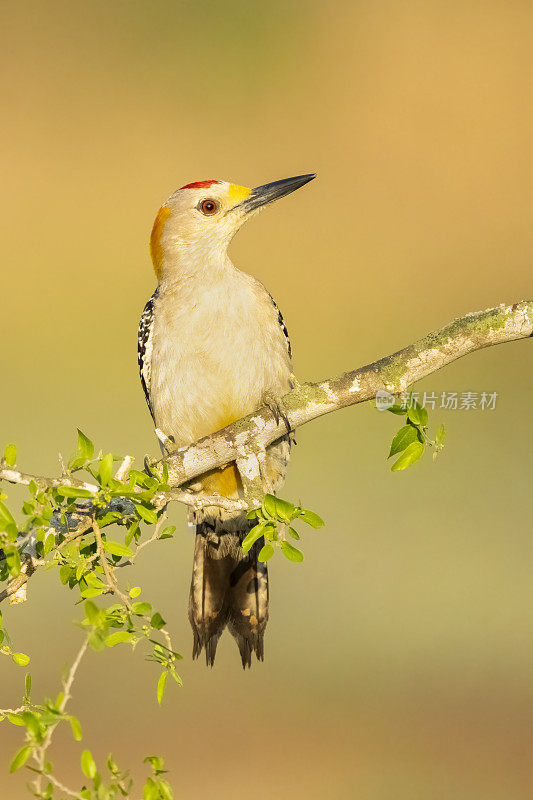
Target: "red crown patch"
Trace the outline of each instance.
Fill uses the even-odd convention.
[[[180,187],[180,189],[185,189],[206,188],[210,188],[212,185],[220,183],[219,181],[215,180],[206,180],[204,181],[193,182]]]

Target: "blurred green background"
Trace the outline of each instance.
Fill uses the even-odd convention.
[[[245,227],[232,246],[232,259],[265,283],[284,311],[300,379],[321,379],[383,356],[465,312],[532,297],[533,189],[533,6],[528,2],[380,1],[104,0],[29,0],[3,10],[2,285],[2,377],[0,439],[19,444],[19,462],[29,471],[49,473],[57,468],[57,452],[70,453],[78,425],[105,448],[141,457],[158,451],[136,371],[136,330],[140,312],[154,285],[147,243],[155,211],[172,190],[189,181],[218,177],[251,186],[313,170],[319,178]],[[434,411],[432,421],[448,425],[449,446],[435,464],[428,458],[404,474],[391,474],[385,459],[398,420],[367,405],[344,410],[300,430],[284,495],[320,512],[328,522],[325,531],[305,535],[303,567],[276,559],[271,570],[271,612],[264,663],[243,674],[233,640],[224,636],[213,672],[190,660],[191,638],[186,612],[193,543],[182,508],[171,511],[180,533],[143,555],[135,579],[159,605],[183,653],[184,689],[169,691],[162,709],[155,702],[156,669],[124,648],[86,658],[71,707],[84,723],[85,744],[100,759],[110,750],[138,776],[141,756],[164,753],[178,798],[354,798],[361,800],[504,800],[533,797],[533,540],[531,498],[533,346],[519,342],[475,354],[416,386],[423,391],[497,391],[496,411]],[[54,575],[42,574],[31,580],[27,605],[6,611],[6,624],[18,649],[30,653],[36,698],[57,692],[58,675],[77,649],[79,609]],[[19,729],[0,726],[1,798],[23,800],[25,775],[7,776],[8,759],[20,744]],[[68,783],[80,785],[79,746],[65,730],[53,751]],[[24,670],[2,660],[0,705],[15,704],[22,693]]]

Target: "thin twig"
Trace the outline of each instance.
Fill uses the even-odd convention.
[[[63,683],[63,698],[59,706],[59,712],[63,714],[71,697],[72,686],[81,662],[87,650],[88,644],[88,637],[86,637],[83,642],[71,666]],[[42,792],[42,781],[44,770],[46,754],[59,721],[48,728],[42,743],[39,747],[34,750],[32,756],[40,773],[37,778],[35,784],[36,791]],[[72,792],[62,785],[58,781],[56,785],[74,797],[78,797],[79,793]],[[55,783],[57,779],[53,780],[48,772],[45,777]]]
[[[92,525],[95,536],[98,556],[104,572],[108,588],[111,592],[119,597],[127,608],[131,611],[131,603],[128,597],[119,588],[117,579],[114,573],[114,568],[110,567],[104,548],[100,529],[95,517],[93,516]]]
[[[78,800],[81,794],[70,789],[64,784],[57,779],[52,773],[46,773],[46,779],[50,782],[57,788],[64,793],[70,797],[75,798]]]
[[[25,710],[26,710],[26,706],[21,706],[15,709],[7,708],[9,709],[0,709],[0,715],[5,716],[9,714],[18,714]]]
[[[138,545],[136,550],[130,561],[133,564],[137,558],[142,549],[146,548],[145,547],[158,539],[163,525],[168,518],[166,510],[160,517],[157,522],[153,533],[151,537],[145,541]]]
[[[115,479],[123,483],[125,482],[134,460],[132,456],[126,455],[120,465],[115,474]]]

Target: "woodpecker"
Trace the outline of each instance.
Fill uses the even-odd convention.
[[[141,315],[138,337],[138,359],[141,382],[158,435],[167,452],[193,442],[216,431],[267,404],[275,406],[275,402],[292,387],[291,348],[283,317],[270,293],[258,280],[235,267],[226,253],[231,239],[244,223],[271,202],[285,196],[314,179],[313,173],[264,184],[252,189],[225,181],[207,180],[186,184],[172,194],[159,209],[151,233],[150,250],[158,285]],[[244,515],[210,507],[190,513],[190,520],[196,527],[193,569],[189,601],[189,617],[193,632],[193,658],[197,658],[204,648],[207,665],[213,666],[219,639],[226,625],[238,644],[243,667],[250,667],[252,652],[263,661],[263,637],[268,618],[268,576],[266,563],[257,562],[263,539],[245,555],[240,544],[254,523]],[[275,493],[283,483],[289,457],[290,441],[288,435],[268,447],[263,471],[264,489]],[[208,473],[200,480],[202,492],[234,498],[242,497],[242,484],[235,464]]]

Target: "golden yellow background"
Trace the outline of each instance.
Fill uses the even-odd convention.
[[[142,457],[157,450],[137,375],[135,326],[154,285],[146,244],[156,209],[172,190],[189,181],[219,177],[250,186],[313,170],[319,179],[273,207],[243,230],[231,247],[235,263],[260,278],[277,299],[291,334],[298,376],[316,380],[371,361],[466,312],[532,297],[533,223],[533,5],[527,1],[453,1],[139,0],[31,0],[4,8],[2,27],[2,375],[0,439],[18,442],[22,468],[48,474],[57,468],[57,451],[70,452],[78,425],[105,448]],[[449,447],[435,464],[428,458],[404,474],[391,474],[385,459],[398,420],[367,405],[348,409],[301,429],[284,495],[323,514],[327,529],[305,534],[303,566],[276,559],[271,567],[271,612],[264,663],[243,674],[232,639],[223,637],[214,671],[190,660],[191,636],[186,614],[193,541],[181,507],[172,510],[177,536],[145,552],[130,580],[161,608],[183,653],[184,688],[170,687],[162,709],[155,704],[156,668],[125,648],[86,657],[71,706],[84,724],[84,742],[100,761],[109,750],[140,777],[140,759],[149,752],[165,754],[177,798],[279,798],[383,800],[520,800],[533,797],[533,533],[531,503],[533,345],[521,341],[475,354],[416,386],[429,391],[497,391],[496,411],[433,411],[432,420],[448,425]],[[35,699],[57,691],[59,673],[77,649],[79,609],[53,573],[33,578],[27,604],[4,615],[17,649],[31,653]],[[20,743],[20,731],[0,725],[1,800],[25,799],[24,774],[7,777],[8,760]],[[79,746],[63,731],[52,752],[67,782],[80,786]],[[24,670],[2,659],[0,707],[21,697]]]

